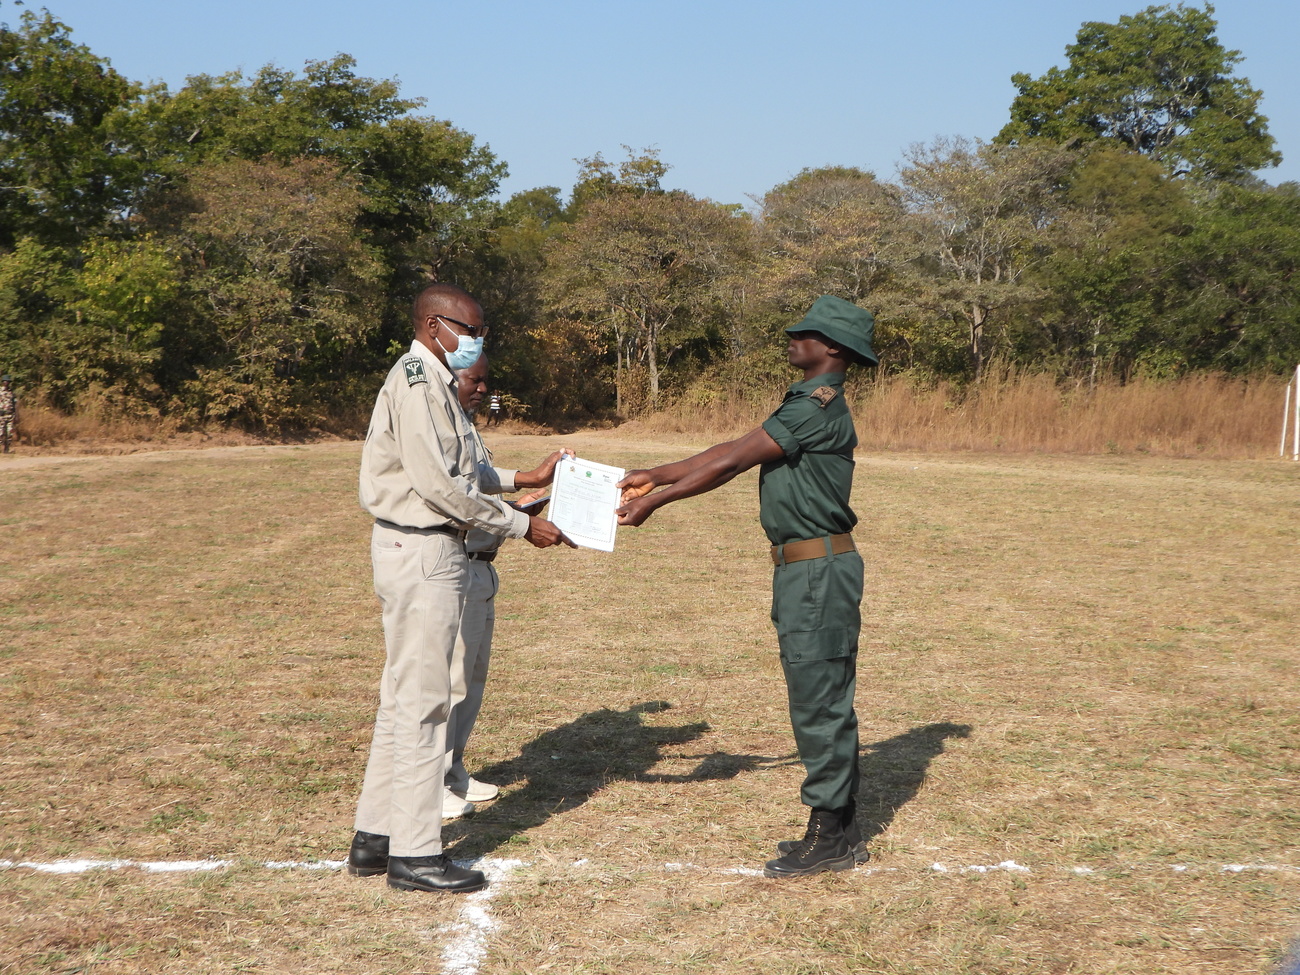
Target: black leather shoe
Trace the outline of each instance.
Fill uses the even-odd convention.
[[[827,871],[841,871],[851,869],[855,864],[855,856],[845,836],[840,811],[834,810],[813,809],[804,839],[798,843],[798,850],[792,850],[784,856],[766,863],[763,875],[774,878],[805,876]]]
[[[387,884],[395,889],[440,892],[470,892],[487,887],[487,879],[482,872],[459,867],[445,854],[422,857],[388,857]]]
[[[387,872],[389,857],[389,836],[358,831],[354,835],[347,862],[347,873],[356,876],[375,876]]]

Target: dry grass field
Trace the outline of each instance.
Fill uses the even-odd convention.
[[[753,875],[781,839],[799,835],[804,819],[767,602],[769,564],[757,521],[755,476],[663,510],[644,529],[621,532],[617,552],[504,550],[493,675],[469,765],[504,794],[446,832],[457,859],[487,858],[499,878],[481,900],[400,893],[334,869],[271,869],[267,862],[340,860],[345,854],[376,701],[383,643],[369,575],[367,520],[355,504],[357,443],[70,458],[0,458],[0,860],[231,861],[209,872],[150,873],[136,867],[57,875],[18,865],[0,869],[0,973],[187,973],[707,973],[936,975],[1273,972],[1300,928],[1300,681],[1295,622],[1300,604],[1300,464],[1117,456],[861,453],[854,496],[868,576],[858,702],[863,741],[860,816],[874,855],[864,868],[792,882]],[[700,444],[640,441],[616,430],[563,438],[585,457],[629,467],[671,459]],[[492,434],[500,463],[530,464],[558,439]]]

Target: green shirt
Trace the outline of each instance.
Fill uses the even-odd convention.
[[[784,451],[784,459],[763,464],[760,470],[760,521],[772,545],[852,531],[858,519],[849,505],[854,463],[853,452],[858,440],[843,393],[844,373],[828,373],[791,385],[782,403],[761,426]],[[825,389],[835,394],[828,398]]]

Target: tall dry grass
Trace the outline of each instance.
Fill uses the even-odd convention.
[[[85,444],[108,441],[121,442],[151,442],[167,438],[176,432],[175,424],[154,418],[143,419],[112,417],[89,413],[69,415],[40,403],[30,404],[20,403],[17,441],[19,446],[43,448],[80,443]]]
[[[262,444],[297,443],[343,439],[352,440],[364,437],[368,416],[356,412],[346,412],[309,430],[258,433],[214,422],[190,427],[168,417],[125,417],[93,412],[68,414],[38,402],[34,404],[20,403],[15,450],[22,453],[53,454],[121,454],[142,450]]]
[[[1174,380],[1104,380],[1091,387],[1083,383],[1061,383],[1049,375],[1008,372],[970,386],[921,383],[911,376],[851,376],[846,388],[862,447],[869,450],[980,451],[1121,454],[1248,459],[1277,457],[1287,379],[1273,376],[1234,377],[1205,372]],[[166,419],[113,419],[98,415],[67,415],[38,403],[21,410],[18,445],[43,451],[98,452],[107,444],[182,445],[282,442],[357,437],[365,431],[365,416],[348,416],[308,434],[258,435],[220,427],[183,431]],[[730,376],[693,385],[665,409],[625,424],[628,433],[685,435],[719,439],[741,433],[760,423],[781,400],[789,374],[786,368],[776,375]],[[511,433],[544,432],[545,427],[514,420],[505,425]]]
[[[1009,373],[965,388],[949,383],[924,385],[907,376],[850,379],[847,389],[861,444],[866,449],[954,450],[1096,454],[1121,453],[1228,458],[1263,458],[1277,455],[1286,379],[1271,376],[1233,377],[1205,372],[1175,380],[1104,380],[1091,387],[1081,383],[1063,384],[1047,375]],[[756,388],[735,383],[703,394],[693,390],[668,409],[634,422],[646,432],[722,436],[738,433],[761,422],[779,400],[785,388]]]

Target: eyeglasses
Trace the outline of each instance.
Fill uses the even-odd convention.
[[[473,325],[459,321],[444,315],[434,315],[433,318],[438,319],[456,326],[464,330],[469,337],[476,338],[487,335],[490,328],[486,325]]]

